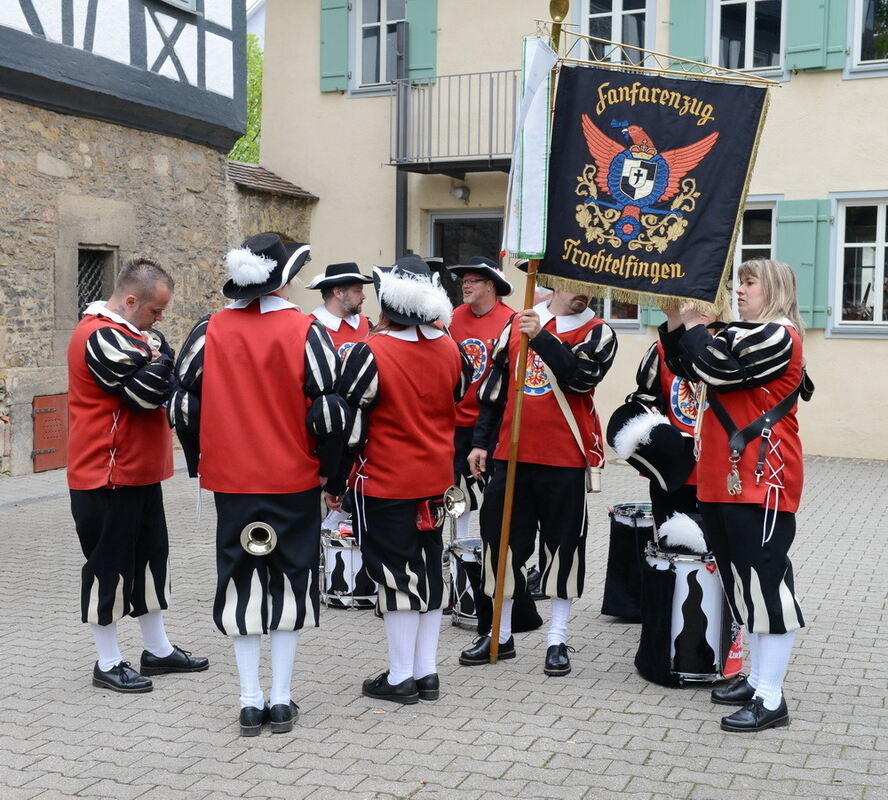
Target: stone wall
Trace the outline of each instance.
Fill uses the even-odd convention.
[[[229,221],[224,155],[201,145],[0,99],[0,221],[0,397],[0,441],[4,443],[0,473],[18,474],[31,471],[31,401],[35,395],[66,392],[65,347],[77,319],[77,247],[112,249],[118,266],[134,254],[155,257],[176,279],[176,291],[161,327],[175,348],[179,346],[195,320],[223,304],[219,290],[224,280],[222,257],[229,245],[240,237]]]
[[[310,242],[310,218],[314,202],[296,197],[259,192],[239,186],[230,181],[228,185],[229,207],[229,230],[237,233],[233,237],[233,241],[238,244],[249,236],[266,231],[275,231],[288,236],[295,241]]]

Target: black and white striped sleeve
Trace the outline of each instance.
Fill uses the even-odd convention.
[[[582,341],[572,346],[562,341],[555,335],[544,329],[529,344],[541,357],[557,381],[559,386],[565,393],[582,394],[592,391],[603,379],[611,367],[617,351],[617,338],[612,328],[606,322],[591,328]]]
[[[200,408],[206,336],[210,316],[208,315],[197,322],[187,338],[181,350],[175,366],[176,384],[167,407],[167,418],[170,425],[175,429],[184,452],[190,477],[197,477],[200,448],[199,442]]]
[[[209,316],[198,321],[188,336],[182,348],[175,366],[176,384],[167,408],[167,413],[169,424],[179,432],[186,431],[197,434],[199,427],[200,396],[204,364],[204,352]]]
[[[660,360],[658,344],[654,342],[645,354],[640,363],[636,376],[637,389],[626,397],[626,402],[637,402],[649,409],[663,413],[665,409],[665,402],[660,383]]]
[[[478,389],[478,397],[480,409],[472,434],[472,446],[491,451],[495,443],[508,397],[509,383],[509,343],[514,315],[508,321],[491,353],[491,367]]]
[[[693,370],[695,378],[704,382],[718,392],[727,392],[760,386],[782,375],[790,364],[793,351],[793,342],[789,330],[783,325],[774,322],[762,323],[738,322],[727,326],[714,337],[702,325],[686,330],[681,337],[681,346],[684,352],[683,360]]]
[[[116,328],[108,326],[97,329],[87,340],[85,358],[87,366],[96,384],[110,394],[119,395],[130,408],[136,411],[151,411],[163,405],[168,399],[173,387],[173,361],[170,348],[161,346],[161,357],[151,362],[151,347],[144,342],[128,335]]]
[[[328,477],[337,473],[341,462],[347,434],[351,423],[351,412],[343,398],[338,393],[338,384],[340,376],[340,362],[328,333],[320,323],[314,321],[308,331],[305,344],[305,394],[311,402],[306,419],[309,430],[317,441],[321,475]]]
[[[460,373],[453,393],[455,402],[459,403],[463,398],[471,385],[474,369],[471,361],[465,352],[463,347],[460,343],[456,343],[459,350],[460,366]]]

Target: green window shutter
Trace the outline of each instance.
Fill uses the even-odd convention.
[[[830,70],[843,68],[845,63],[847,16],[847,0],[786,0],[786,69]]]
[[[659,307],[653,306],[641,306],[639,310],[639,317],[642,324],[657,327],[667,320],[664,313]]]
[[[408,79],[427,80],[434,78],[436,74],[437,14],[437,0],[408,0],[406,5],[408,50]]]
[[[830,205],[829,200],[803,200],[779,201],[777,208],[776,258],[793,267],[797,277],[800,310],[806,326],[812,328],[825,328],[827,322],[830,220]]]
[[[670,9],[670,35],[669,54],[678,57],[702,62],[706,62],[706,29],[707,19],[706,10],[707,4],[706,0],[671,0]]]
[[[320,88],[321,92],[346,91],[348,84],[348,0],[321,0],[320,41]]]

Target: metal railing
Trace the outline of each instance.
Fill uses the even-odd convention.
[[[491,161],[511,158],[520,92],[520,70],[497,71],[438,76],[426,82],[397,79],[392,97],[391,117],[390,162],[395,165],[432,164],[438,162]]]

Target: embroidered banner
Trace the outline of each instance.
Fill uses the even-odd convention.
[[[555,104],[549,174],[548,226],[545,257],[540,266],[540,282],[546,285],[592,284],[592,293],[600,295],[609,290],[615,298],[667,306],[689,299],[711,303],[731,266],[733,246],[766,107],[766,89],[735,84],[673,79],[596,68],[562,67]]]

